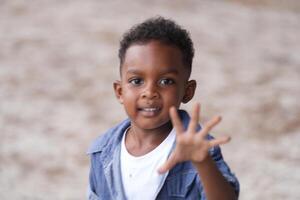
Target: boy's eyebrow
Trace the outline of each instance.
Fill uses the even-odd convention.
[[[139,74],[143,71],[136,69],[130,69],[126,71],[126,74]]]

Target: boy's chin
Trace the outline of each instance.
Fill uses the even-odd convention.
[[[157,123],[153,123],[153,121],[152,119],[152,123],[138,123],[136,124],[139,128],[144,130],[147,131],[159,130],[160,129],[168,128],[172,127],[170,123],[169,122],[169,121]]]

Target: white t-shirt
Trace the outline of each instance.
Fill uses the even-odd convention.
[[[128,128],[123,136],[121,147],[121,170],[123,185],[125,192],[126,198],[129,200],[151,200],[155,199],[163,185],[168,173],[163,174],[159,174],[157,171],[160,166],[166,161],[169,155],[176,138],[175,132],[173,129],[170,133],[160,145],[150,152],[142,156],[136,157],[130,154],[127,150],[125,144],[125,139],[127,132]]]

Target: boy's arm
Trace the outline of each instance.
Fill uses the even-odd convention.
[[[210,121],[198,132],[196,130],[198,124],[200,108],[198,103],[193,109],[191,119],[187,130],[184,130],[176,109],[174,107],[170,109],[170,116],[174,127],[176,131],[176,146],[169,158],[166,162],[159,170],[160,173],[163,173],[169,170],[177,164],[177,163],[185,161],[191,161],[197,170],[201,180],[205,193],[207,199],[209,200],[220,199],[224,200],[229,199],[237,199],[234,189],[224,177],[219,170],[209,154],[209,149],[229,142],[230,137],[223,137],[216,139],[211,140],[207,140],[206,137],[211,129],[221,121],[221,117],[216,117]]]
[[[193,163],[193,164],[197,170],[200,177],[201,177],[201,181],[203,186],[206,197],[209,200],[213,199],[232,200],[237,199],[236,193],[235,193],[234,189],[225,178],[221,173],[210,156],[206,156],[208,157],[203,161],[198,163],[194,162]]]

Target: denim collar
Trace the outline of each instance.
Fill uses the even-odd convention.
[[[100,152],[104,152],[111,153],[110,151],[115,149],[116,146],[121,142],[123,134],[128,127],[130,126],[130,119],[127,119],[125,120],[116,126],[107,131],[107,132],[99,137],[94,141],[90,147],[87,152],[87,154],[91,154]]]

